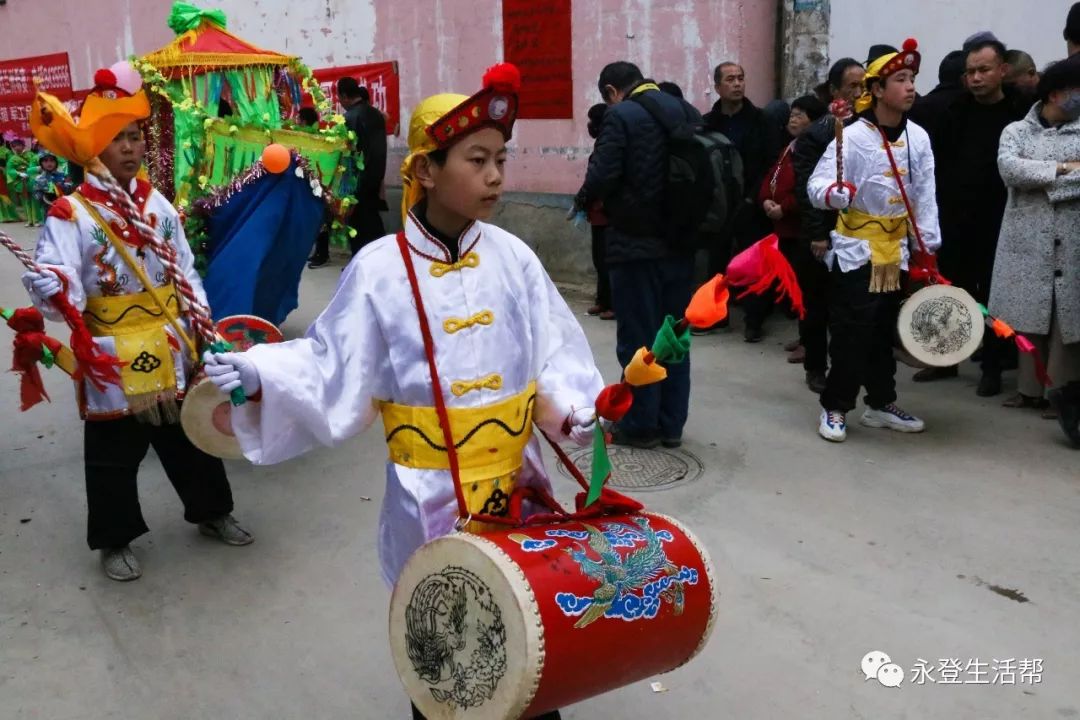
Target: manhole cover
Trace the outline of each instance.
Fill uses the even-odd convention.
[[[697,457],[685,450],[653,449],[648,450],[610,445],[608,452],[612,465],[612,476],[608,484],[613,488],[632,491],[646,491],[666,489],[695,480],[703,474],[703,465]],[[587,478],[592,464],[592,448],[584,448],[568,454],[571,459]],[[558,470],[567,477],[573,476],[560,461]]]

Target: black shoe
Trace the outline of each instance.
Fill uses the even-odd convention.
[[[930,382],[942,379],[954,378],[958,376],[958,366],[950,366],[948,367],[931,367],[920,370],[913,375],[912,379],[916,382]]]
[[[827,383],[826,380],[826,374],[823,372],[811,371],[807,371],[805,375],[805,381],[808,388],[814,393],[819,395],[825,391]]]
[[[981,376],[977,387],[976,394],[980,397],[991,397],[1000,394],[1002,390],[1002,380],[1000,372],[988,372],[984,371]]]
[[[1080,449],[1080,383],[1072,382],[1064,387],[1051,390],[1048,394],[1051,405],[1057,412],[1058,420],[1063,431],[1075,448]]]
[[[666,448],[673,449],[681,447],[682,442],[681,437],[673,437],[669,438],[661,438],[661,445]]]
[[[611,442],[615,445],[630,447],[641,449],[654,449],[662,443],[660,436],[655,434],[640,435],[627,433],[616,425],[611,432],[612,438]]]
[[[764,336],[762,328],[758,327],[747,326],[744,330],[744,341],[748,343],[757,343],[761,341]]]
[[[307,267],[311,269],[322,267],[328,264],[328,258],[321,258],[312,256],[314,257],[308,259]]]

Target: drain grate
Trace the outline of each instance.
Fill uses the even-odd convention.
[[[609,446],[608,451],[612,466],[612,475],[608,485],[616,489],[632,491],[648,491],[663,490],[694,481],[703,474],[703,464],[696,456],[682,449],[641,449],[619,446]],[[568,454],[572,461],[588,477],[592,459],[592,448],[583,448]],[[573,477],[560,461],[559,472],[568,477]]]

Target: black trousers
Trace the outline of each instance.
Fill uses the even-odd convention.
[[[826,388],[819,398],[825,410],[848,412],[854,409],[860,387],[866,388],[865,403],[872,408],[881,408],[896,401],[895,379],[896,365],[893,355],[893,344],[901,300],[901,292],[873,293],[869,291],[871,268],[869,264],[847,273],[841,271],[838,264],[831,270],[829,293],[829,331],[831,335],[830,354],[832,364],[827,376]]]
[[[946,235],[946,241],[942,246],[940,261],[941,272],[955,285],[969,292],[976,301],[985,305],[989,304],[990,288],[997,242],[985,242],[982,246],[969,243],[952,243],[952,237],[965,237],[960,229]],[[984,373],[1000,374],[1006,365],[1013,366],[1017,349],[1012,341],[999,338],[993,332],[985,332],[981,354],[981,368]],[[984,240],[991,237],[996,240],[997,232],[989,235],[976,229],[974,234],[966,236]]]
[[[824,373],[828,366],[828,305],[829,269],[824,263],[814,257],[808,245],[799,239],[785,239],[781,238],[780,246],[796,274],[797,280],[802,291],[806,315],[799,322],[799,336],[806,353],[804,364],[804,370]]]
[[[591,239],[592,261],[597,274],[597,284],[595,300],[597,305],[606,310],[610,310],[612,306],[610,278],[605,258],[606,252],[606,226],[600,225],[591,225]]]
[[[356,230],[356,235],[349,240],[351,254],[355,255],[362,247],[386,234],[380,211],[381,202],[377,194],[370,196],[358,196],[357,205],[347,221],[349,226]]]
[[[325,260],[329,259],[329,230],[323,227],[320,231],[316,239],[312,255],[312,259]]]
[[[85,475],[88,505],[88,544],[91,549],[123,547],[148,530],[142,515],[138,496],[137,475],[140,464],[151,445],[184,506],[184,519],[192,523],[199,523],[232,513],[233,499],[222,461],[203,452],[192,445],[179,424],[153,426],[137,422],[134,418],[126,417],[122,419],[86,422],[84,437]]]

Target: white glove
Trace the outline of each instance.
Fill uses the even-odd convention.
[[[27,271],[24,276],[30,283],[33,293],[43,300],[46,300],[62,291],[62,284],[57,274],[53,271],[46,268],[42,268],[41,272],[31,271]]]
[[[569,420],[570,429],[569,436],[572,441],[580,447],[585,447],[591,444],[593,440],[594,426],[597,420],[596,412],[595,408],[590,407],[577,410],[572,413]]]
[[[255,364],[242,353],[225,353],[213,354],[205,351],[203,358],[207,375],[211,381],[226,394],[238,387],[242,388],[246,396],[250,397],[258,393],[261,386],[259,375]]]
[[[852,194],[848,188],[842,186],[831,188],[827,193],[827,204],[831,209],[838,210],[846,209],[850,206],[852,199]]]

